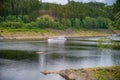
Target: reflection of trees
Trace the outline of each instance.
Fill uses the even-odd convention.
[[[114,50],[116,51],[112,51],[112,58],[114,62],[114,64],[118,64],[116,65],[120,64],[120,50]]]
[[[69,52],[65,54],[58,54],[56,53],[52,54],[48,54],[47,53],[46,58],[49,59],[49,61],[55,61],[64,60],[68,62],[79,62],[83,61],[87,59],[97,59],[100,57],[99,55],[95,53],[96,51],[95,52],[91,51],[88,52],[91,52],[87,55],[80,55],[85,53],[83,52],[78,53],[80,54],[73,53],[69,53]],[[97,60],[95,60],[95,61],[96,61]]]
[[[48,43],[48,48],[47,52],[50,53],[64,53],[65,49],[65,45],[60,43],[50,43],[49,45]]]
[[[35,55],[34,52],[30,51],[26,51],[12,50],[0,50],[0,58],[9,59],[22,60],[24,59],[35,60],[38,58],[36,53]]]
[[[98,50],[93,51],[89,50],[88,52],[84,51],[86,52],[79,51],[79,53],[73,53],[75,52],[68,54],[70,53],[62,54],[56,54],[58,53],[51,54],[47,54],[46,57],[47,60],[46,61],[48,64],[50,61],[50,64],[53,64],[57,62],[59,63],[60,60],[61,63],[60,64],[64,63],[65,61],[66,65],[67,65],[71,66],[73,63],[75,68],[77,66],[82,67],[80,66],[85,67],[89,67],[104,66],[108,66],[115,65],[114,62],[119,61],[120,64],[120,58],[119,60],[120,56],[115,56],[113,52],[112,54],[110,49],[103,49],[103,50],[102,52]],[[114,58],[115,60],[112,59]]]

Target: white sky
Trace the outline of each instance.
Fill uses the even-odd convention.
[[[116,0],[75,0],[73,1],[86,2],[92,2],[90,1],[95,2],[102,2],[106,4],[110,5],[114,3],[115,3]],[[54,3],[63,4],[67,4],[67,1],[69,0],[42,0],[42,2],[47,2]]]

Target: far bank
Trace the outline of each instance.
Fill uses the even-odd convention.
[[[85,37],[100,36],[108,36],[114,33],[112,32],[114,31],[112,31],[108,29],[88,29],[90,30],[82,29],[76,29],[72,30],[72,29],[63,30],[49,29],[0,29],[0,35],[1,39],[10,39],[11,41],[11,39],[15,40],[13,39],[19,40],[30,39],[30,40],[34,39],[32,40],[37,39],[45,39],[53,37],[61,36],[70,37]],[[118,30],[117,32],[119,32]]]

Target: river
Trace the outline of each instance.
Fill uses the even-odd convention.
[[[106,66],[110,66],[119,65],[120,63],[120,37],[115,37],[111,39],[114,41],[110,41],[108,37],[108,39],[101,38],[103,37],[75,37],[73,38],[67,38],[67,41],[64,43],[48,43],[47,40],[31,41],[1,41],[0,44],[0,80],[64,80],[63,78],[58,75],[51,74],[49,75],[45,75],[41,74],[41,71],[48,70],[58,70],[74,68],[89,68]],[[109,47],[113,44],[118,44],[119,47],[115,48]],[[97,41],[101,39],[101,40],[105,39],[104,40],[101,45],[100,41]]]

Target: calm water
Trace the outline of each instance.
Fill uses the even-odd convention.
[[[115,47],[114,49],[107,47],[102,48],[102,50],[98,47],[96,46],[98,45],[97,40],[101,38],[102,37],[90,37],[86,38],[68,38],[66,42],[63,44],[57,43],[53,43],[49,44],[48,45],[47,40],[35,41],[24,41],[0,42],[0,80],[65,80],[58,75],[54,75],[52,74],[47,76],[40,73],[40,71],[49,70],[57,70],[73,68],[82,68],[95,67],[108,66],[119,65],[120,63],[120,48],[116,49]],[[118,44],[120,44],[120,37],[113,37],[114,41]],[[106,45],[112,43],[108,40],[103,43]],[[42,52],[42,54],[36,54],[36,52]]]

